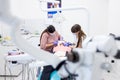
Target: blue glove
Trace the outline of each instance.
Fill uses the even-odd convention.
[[[56,47],[58,43],[58,41],[55,41],[53,43]]]
[[[67,46],[73,45],[71,44],[73,43],[68,42],[67,42],[62,45]]]
[[[72,43],[68,42],[69,46],[74,44],[72,44]]]
[[[70,43],[66,42],[62,44],[65,46],[69,46],[69,44]]]

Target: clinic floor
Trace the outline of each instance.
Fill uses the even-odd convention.
[[[104,70],[102,72],[101,80],[120,80],[120,59],[116,59],[110,58],[112,59],[108,59],[111,61],[112,60],[116,61],[114,63],[110,63],[112,64],[112,68],[111,72],[108,72]],[[23,80],[22,77],[22,75],[20,75],[20,76],[13,79],[9,78],[4,79],[6,78],[3,77],[0,77],[0,80]],[[29,80],[33,80],[35,79],[31,79],[33,78],[31,76]],[[27,78],[24,80],[28,80]],[[37,80],[36,78],[35,80]]]

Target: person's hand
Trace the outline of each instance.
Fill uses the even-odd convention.
[[[58,43],[58,41],[55,41],[53,43],[56,47]]]
[[[73,44],[69,42],[65,42],[63,45],[65,46],[69,46],[73,45]]]
[[[63,44],[63,45],[68,47],[70,45],[68,44],[70,43],[66,42],[64,43]]]

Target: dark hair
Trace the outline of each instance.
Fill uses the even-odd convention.
[[[77,24],[76,24],[72,26],[71,31],[73,33],[77,33],[75,32],[81,31],[81,26]]]
[[[56,31],[54,26],[53,25],[49,25],[41,34],[40,39],[41,42],[42,35],[46,32],[49,34],[50,33],[52,33]]]
[[[75,33],[79,31],[78,36],[78,40],[76,48],[77,47],[78,47],[80,42],[82,42],[82,38],[83,40],[86,36],[86,35],[82,30],[80,25],[78,24],[76,24],[72,26],[71,31],[73,33]]]
[[[49,25],[47,28],[47,30],[49,33],[53,33],[55,31],[55,27],[53,25]]]

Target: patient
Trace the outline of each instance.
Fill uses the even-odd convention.
[[[53,48],[53,52],[56,53],[54,54],[60,57],[62,57],[66,56],[67,52],[68,53],[69,51],[70,53],[72,48],[68,46],[71,45],[67,43],[69,42],[62,41],[58,41],[58,45],[57,46]]]

